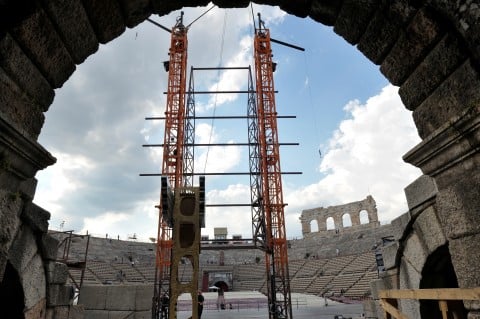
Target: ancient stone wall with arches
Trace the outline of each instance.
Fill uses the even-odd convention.
[[[323,236],[336,233],[353,230],[357,230],[361,227],[366,228],[371,228],[378,227],[379,225],[376,203],[372,196],[368,195],[364,200],[349,203],[340,205],[303,210],[300,217],[302,228],[302,233],[304,237],[319,236]],[[312,231],[312,224],[318,227],[316,231]]]
[[[412,253],[422,242],[416,239],[423,229],[419,223],[435,217],[435,233],[425,228],[433,238],[442,238],[440,250],[449,261],[458,286],[463,288],[480,286],[480,225],[478,216],[480,180],[480,17],[478,0],[468,1],[427,0],[411,1],[317,0],[305,1],[254,1],[260,4],[277,5],[287,13],[300,17],[308,17],[321,24],[332,27],[333,31],[367,57],[392,84],[399,87],[399,94],[407,110],[411,112],[422,141],[404,156],[403,160],[419,168],[437,186],[433,209],[418,209],[423,217],[405,225],[419,225],[418,231],[405,234],[404,256]],[[50,214],[33,205],[36,185],[35,176],[38,171],[55,163],[55,158],[37,142],[38,137],[57,89],[65,83],[78,65],[98,50],[99,44],[106,44],[122,34],[126,28],[133,28],[152,14],[165,15],[184,6],[206,6],[210,1],[112,0],[21,1],[7,0],[0,2],[0,280],[3,284],[14,272],[16,296],[28,300],[12,303],[22,308],[26,318],[46,318],[68,318],[65,314],[54,310],[56,292],[64,289],[48,283],[41,271],[52,265],[50,257],[42,250],[48,241],[44,228]],[[394,280],[405,288],[421,286],[421,276],[411,276],[401,271]],[[417,273],[427,272],[439,250],[424,250],[426,263],[413,265]],[[248,7],[249,1],[243,0],[212,1],[222,7]],[[464,303],[470,319],[480,317],[478,303]],[[38,276],[29,276],[32,267],[38,270]],[[419,304],[411,303],[404,307],[419,308]]]

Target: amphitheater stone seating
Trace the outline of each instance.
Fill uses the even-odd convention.
[[[309,293],[314,295],[331,294],[339,295],[343,292],[343,297],[360,298],[370,294],[370,280],[377,278],[375,255],[373,249],[375,240],[383,234],[388,234],[388,227],[369,231],[351,231],[325,238],[308,238],[308,241],[297,240],[291,241],[289,252],[289,271],[291,292]],[[151,243],[143,243],[105,238],[90,237],[88,259],[84,277],[84,283],[95,284],[120,284],[153,283],[155,279],[155,246]],[[232,272],[233,287],[228,287],[233,291],[257,291],[267,294],[267,280],[263,253],[253,249],[231,250],[212,250],[204,249],[200,256],[200,272]],[[69,255],[70,260],[84,258],[87,236],[73,238]],[[192,277],[192,269],[190,263],[180,264],[178,275],[182,281],[190,281]],[[80,280],[80,271],[71,270],[71,274],[76,280]],[[61,239],[68,235],[61,233],[53,234]],[[203,278],[199,275],[199,283],[201,286]],[[161,287],[168,286],[169,282],[164,282]],[[339,255],[335,255],[338,247]],[[62,253],[59,247],[59,256]],[[221,266],[220,259],[224,262]]]
[[[325,293],[330,290],[330,284],[333,279],[336,276],[330,275],[321,275],[323,276],[318,276],[313,279],[312,284],[305,290],[309,293],[312,294],[321,295]]]

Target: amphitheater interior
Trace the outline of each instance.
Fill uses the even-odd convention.
[[[351,302],[369,298],[371,293],[370,281],[380,276],[375,255],[389,240],[392,234],[392,225],[385,225],[372,229],[365,227],[338,233],[333,231],[328,235],[311,239],[298,239],[289,241],[289,267],[291,292],[305,293],[316,295],[327,295],[331,298]],[[155,244],[151,243],[94,237],[78,234],[71,237],[67,264],[73,265],[87,259],[83,280],[83,285],[126,285],[153,284],[155,279]],[[266,294],[266,277],[264,259],[264,252],[252,247],[246,248],[241,246],[252,246],[251,242],[239,243],[230,242],[225,244],[206,243],[202,245],[200,257],[200,274],[213,274],[207,284],[200,277],[199,287],[205,290],[215,285],[229,291],[259,291]],[[51,230],[50,234],[64,244],[59,246],[58,256],[63,256],[65,245],[71,233],[55,232]],[[70,281],[80,282],[82,272],[80,268],[69,267]],[[182,268],[182,277],[188,281],[192,274],[192,268],[187,260]],[[222,274],[232,274],[223,278]],[[86,255],[87,242],[88,240],[88,251]]]

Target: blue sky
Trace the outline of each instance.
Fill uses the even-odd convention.
[[[358,51],[327,27],[306,19],[285,15],[278,7],[254,6],[254,13],[261,12],[273,38],[306,48],[305,53],[273,43],[273,60],[279,64],[274,75],[277,111],[281,115],[296,115],[297,119],[280,119],[278,123],[280,142],[299,142],[300,146],[281,146],[281,162],[283,171],[302,171],[303,175],[286,175],[283,180],[287,234],[289,238],[302,236],[298,217],[303,209],[342,204],[363,199],[370,194],[376,199],[380,222],[385,223],[407,211],[403,188],[420,175],[420,171],[403,162],[400,157],[419,142],[410,112],[403,107],[397,93],[398,89],[390,85],[378,69]],[[161,148],[141,148],[142,143],[163,143],[163,121],[144,121],[147,116],[163,116],[167,76],[162,63],[168,59],[169,34],[146,21],[105,46],[82,64],[62,88],[57,91],[39,140],[58,160],[57,164],[37,174],[39,182],[34,201],[52,213],[50,227],[57,230],[64,221],[63,229],[126,238],[136,235],[143,240],[156,236],[157,212],[154,207],[159,200],[160,178],[140,177],[139,173],[156,173],[161,171]],[[253,26],[250,9],[221,9],[215,8],[191,26],[188,34],[189,42],[188,67],[245,66],[252,65]],[[248,170],[248,149],[243,147],[196,148],[196,172],[235,172]],[[247,143],[247,121],[231,120],[197,121],[196,142]],[[247,203],[250,198],[248,177],[206,177],[207,203]],[[248,208],[209,208],[203,234],[213,236],[213,227],[228,227],[230,235],[241,234],[245,238],[251,238],[251,214]],[[197,115],[242,115],[246,113],[246,97],[231,95],[197,97]],[[195,89],[241,89],[246,87],[246,72],[195,72]],[[204,12],[206,8],[185,8],[184,22],[188,24]],[[179,11],[164,17],[150,17],[165,26],[172,27]]]

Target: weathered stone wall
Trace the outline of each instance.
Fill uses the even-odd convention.
[[[79,302],[84,306],[85,318],[100,319],[118,318],[141,319],[147,319],[151,318],[151,309],[153,293],[153,285],[118,285],[114,286],[83,286],[80,293]]]
[[[300,219],[302,226],[302,233],[305,238],[308,238],[314,236],[325,236],[342,231],[356,231],[359,227],[368,228],[374,228],[379,226],[378,216],[376,207],[376,203],[372,196],[369,195],[365,200],[334,206],[330,206],[326,208],[322,207],[304,210],[301,213]],[[361,224],[361,214],[364,210],[368,215],[368,223]],[[346,215],[350,216],[351,226],[349,227],[345,226],[342,218]],[[333,218],[334,225],[334,229],[327,229],[327,221],[329,218]],[[314,232],[311,231],[311,225],[312,221],[316,222],[318,226],[318,231]]]
[[[435,223],[445,238],[460,288],[480,285],[480,225],[478,216],[480,180],[480,135],[479,131],[480,91],[480,17],[478,1],[447,1],[443,0],[419,1],[399,1],[355,0],[333,1],[322,0],[300,1],[271,0],[255,2],[279,6],[288,13],[312,19],[327,26],[332,26],[334,31],[376,64],[391,83],[400,87],[399,93],[407,109],[411,110],[422,142],[405,156],[403,160],[420,168],[423,173],[434,180],[438,190],[435,200]],[[32,232],[38,246],[44,239],[44,232],[33,225],[46,225],[47,215],[31,203],[35,190],[35,172],[55,163],[55,159],[36,142],[41,130],[45,115],[53,99],[55,89],[61,87],[78,65],[98,49],[99,43],[107,43],[122,34],[127,26],[131,28],[142,22],[152,13],[163,15],[184,6],[207,5],[208,1],[110,0],[25,1],[7,0],[0,4],[0,218],[0,277],[2,281],[7,262],[14,258],[13,246],[17,238],[29,237],[23,232]],[[41,275],[30,278],[39,290],[28,292],[27,312],[37,307],[46,294],[46,305],[50,298]],[[398,273],[398,282],[405,282],[405,287],[417,287],[419,278],[409,274],[410,268]],[[20,278],[32,267],[39,269],[47,264],[44,254],[32,258],[31,266],[20,267]],[[213,2],[222,7],[245,7],[250,2],[243,0],[218,0]],[[471,318],[480,316],[479,308],[475,304],[467,303]],[[408,247],[417,245],[413,236]],[[22,246],[26,253],[30,248]],[[40,220],[44,223],[31,223]]]

